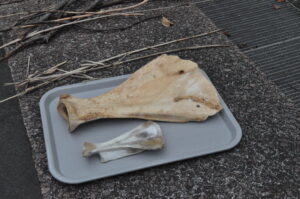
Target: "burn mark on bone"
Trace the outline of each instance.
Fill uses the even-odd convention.
[[[186,72],[184,70],[180,70],[179,72],[178,70],[178,74],[184,74]]]

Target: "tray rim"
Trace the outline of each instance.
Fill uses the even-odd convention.
[[[63,90],[67,89],[71,89],[83,86],[90,86],[101,83],[102,84],[107,82],[119,80],[123,79],[127,79],[131,74],[111,77],[95,80],[88,82],[84,82],[66,85],[56,87],[44,93],[40,100],[39,104],[42,123],[42,126],[48,164],[48,168],[52,176],[57,180],[64,183],[71,184],[79,184],[110,177],[125,174],[131,172],[158,166],[186,160],[211,154],[218,153],[229,150],[233,148],[238,145],[241,140],[242,136],[242,129],[230,110],[227,105],[219,94],[218,95],[222,104],[224,112],[231,120],[235,129],[236,135],[231,141],[230,143],[225,145],[225,147],[222,145],[217,146],[223,148],[221,150],[215,147],[208,150],[204,153],[196,155],[189,156],[185,158],[174,159],[174,160],[167,162],[160,161],[158,164],[153,165],[143,166],[143,165],[128,171],[123,171],[112,174],[105,175],[101,177],[88,177],[84,179],[68,177],[65,176],[57,170],[55,161],[52,152],[56,148],[51,145],[52,139],[51,140],[50,130],[49,123],[48,125],[49,118],[46,117],[47,114],[42,113],[47,113],[46,108],[47,103],[46,102],[51,95]],[[200,69],[204,74],[206,78],[210,80],[204,71]]]

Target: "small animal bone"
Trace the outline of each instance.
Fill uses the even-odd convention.
[[[82,156],[88,157],[94,154],[99,154],[102,163],[139,153],[145,150],[155,150],[160,149],[164,146],[164,141],[162,132],[158,124],[153,122],[148,121],[139,126],[132,130],[124,134],[109,141],[101,143],[93,143],[85,142],[84,144]]]

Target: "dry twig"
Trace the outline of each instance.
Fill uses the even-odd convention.
[[[0,100],[0,104],[7,101],[24,95],[32,91],[47,85],[55,81],[61,80],[67,77],[80,75],[84,75],[88,72],[119,65],[151,57],[168,53],[170,53],[187,50],[194,50],[207,48],[228,47],[230,46],[228,45],[206,45],[204,46],[197,46],[185,47],[171,50],[163,51],[151,54],[130,59],[123,61],[116,62],[111,64],[102,65],[97,67],[89,67],[87,66],[76,69],[72,71],[67,71],[64,73],[55,75],[47,76],[29,80],[29,82],[44,81],[44,82],[26,89],[22,92],[19,93],[15,95],[2,100]],[[96,78],[92,78],[90,79],[94,79]],[[83,77],[85,76],[80,76]]]
[[[97,67],[93,67],[86,69],[82,69],[84,70],[80,71],[84,73],[97,70],[110,67],[119,65],[135,61],[139,60],[156,56],[164,54],[177,52],[181,51],[192,50],[204,49],[209,48],[229,47],[231,46],[229,45],[204,45],[202,46],[194,46],[186,47],[175,49],[163,51],[147,55],[134,58],[123,61],[118,61],[111,64],[101,65]],[[75,72],[75,73],[76,74],[78,71]]]
[[[29,83],[31,82],[29,80],[33,78],[37,78],[45,75],[50,75],[54,73],[59,70],[59,67],[67,63],[67,61],[64,61],[60,63],[55,65],[44,71],[39,73],[37,72],[33,74],[28,75],[26,79],[22,81],[14,83],[6,83],[5,86],[15,85],[16,87],[20,87]]]
[[[19,82],[16,83],[17,86],[21,86],[26,83],[32,83],[46,80],[60,76],[62,77],[66,77],[72,75],[82,73],[82,71],[86,71],[92,67],[101,66],[106,66],[108,62],[113,60],[120,59],[114,63],[118,63],[127,56],[142,52],[148,50],[153,49],[164,46],[192,39],[209,35],[220,31],[222,29],[219,29],[199,34],[177,39],[170,41],[150,46],[145,47],[143,48],[130,51],[113,56],[109,58],[98,61],[97,62],[93,61],[85,61],[88,62],[81,65],[83,67],[65,73],[57,74],[53,74],[53,73],[54,71],[50,68],[49,70],[53,71],[51,74],[47,73],[47,76],[42,76],[46,74],[44,73],[43,73],[34,77],[29,78],[23,81]],[[210,47],[216,47],[214,46],[210,45]],[[57,67],[51,67],[54,68],[59,68]],[[199,45],[197,48],[199,49]],[[66,62],[62,63],[63,64]]]
[[[164,46],[179,42],[188,40],[205,36],[221,31],[221,29],[217,29],[212,31],[199,34],[194,35],[187,37],[181,38],[166,42],[150,46],[145,47],[140,49],[138,49],[131,51],[119,54],[115,56],[99,61],[91,61],[87,60],[86,62],[91,63],[89,64],[83,64],[81,65],[87,66],[91,66],[90,64],[94,65],[92,66],[98,65],[102,65],[106,62],[116,59],[126,56],[127,56],[144,51],[148,50],[153,49]]]
[[[15,48],[6,54],[4,56],[0,61],[7,58],[11,56],[23,48],[27,47],[34,44],[40,43],[48,43],[50,39],[54,37],[58,32],[62,30],[65,26],[58,28],[54,30],[50,30],[50,31],[46,33],[48,34],[42,33],[42,35],[35,36],[32,38],[27,39],[27,37],[32,28],[36,26],[37,25],[29,25],[24,27],[29,28],[31,28],[30,29],[26,31],[21,39],[21,41],[16,42],[19,43]],[[89,6],[82,11],[87,12],[97,8],[98,9],[120,4],[121,3],[125,1],[126,0],[114,0],[106,2],[104,2],[100,0],[94,0],[94,2],[89,5]],[[61,9],[60,11],[56,17],[61,18],[59,17],[63,16],[65,8],[77,0],[64,0],[59,3],[54,9],[58,10]],[[20,20],[12,27],[1,30],[4,31],[8,31],[14,28],[14,26],[20,25],[20,24],[25,22],[25,21],[39,16],[43,13],[34,13],[30,15],[25,17]],[[50,22],[46,20],[52,16],[55,12],[51,12],[47,13],[44,13],[44,15],[40,18],[36,24],[49,24]],[[73,12],[74,15],[77,12]]]
[[[0,5],[6,5],[10,4],[17,3],[24,1],[25,0],[15,0],[15,1],[1,2]]]
[[[40,10],[36,11],[22,12],[5,15],[0,16],[0,19],[5,18],[22,15],[41,14],[50,13],[54,13],[71,14],[95,14],[100,11],[95,12],[89,11],[76,11],[60,10],[57,8],[56,8],[52,10]],[[109,2],[104,2],[96,0],[94,3],[89,6],[86,10],[90,10],[95,8],[93,7],[98,7],[99,4],[99,7],[103,8],[119,4],[125,1],[126,0],[117,0]]]
[[[294,8],[299,11],[300,11],[300,8],[295,5],[293,4],[295,3],[293,3],[288,0],[286,1]]]
[[[137,25],[153,19],[161,18],[161,15],[157,15],[159,16],[156,16],[145,18],[141,20],[131,24],[124,27],[120,27],[107,29],[96,29],[84,27],[80,25],[75,24],[75,26],[79,27],[81,29],[86,30],[92,32],[104,32],[108,33],[106,32],[122,31],[129,29]]]
[[[131,6],[119,8],[108,10],[95,12],[91,14],[78,15],[70,17],[62,18],[54,20],[52,21],[57,22],[67,21],[71,20],[85,18],[90,17],[94,15],[101,15],[114,13],[118,12],[135,8],[139,7],[147,3],[150,0],[143,0],[143,1],[137,4]]]
[[[45,82],[38,84],[38,85],[27,88],[23,91],[17,94],[2,100],[0,100],[0,104],[2,103],[10,100],[24,95],[28,93],[44,86],[48,85],[48,84],[58,80],[62,78],[57,77],[59,78],[55,78]]]
[[[127,13],[115,13],[117,14],[113,14],[107,15],[81,20],[71,22],[59,25],[42,30],[33,32],[29,34],[23,38],[19,38],[11,41],[1,46],[0,45],[0,49],[7,47],[20,42],[24,41],[23,43],[19,44],[14,50],[5,55],[4,59],[10,56],[18,50],[22,48],[32,44],[33,42],[42,41],[47,43],[49,39],[52,35],[51,34],[47,35],[43,35],[42,37],[32,38],[38,35],[49,32],[55,30],[61,29],[61,28],[81,23],[95,20],[100,19],[112,17],[117,16],[134,16],[141,15],[141,13],[133,13],[135,14]],[[30,39],[31,37],[33,41],[25,41],[23,40]],[[54,34],[56,33],[51,33]]]
[[[28,56],[27,70],[26,73],[26,78],[29,78],[30,68],[30,56]],[[25,89],[27,89],[28,85],[29,84],[25,84]]]

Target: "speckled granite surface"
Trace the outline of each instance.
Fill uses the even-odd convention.
[[[20,98],[20,102],[25,124],[32,147],[34,160],[41,186],[42,193],[45,198],[279,198],[300,198],[300,124],[299,115],[295,110],[293,104],[242,54],[234,47],[223,49],[210,49],[175,53],[181,57],[195,61],[205,70],[239,122],[243,131],[243,137],[241,143],[235,148],[230,151],[184,161],[135,172],[79,185],[67,185],[54,180],[48,170],[38,105],[41,95],[50,89],[60,85],[75,83],[81,80],[70,79],[51,85]],[[156,18],[125,31],[106,34],[101,33],[93,34],[75,28],[71,28],[53,40],[50,44],[32,47],[11,58],[9,62],[13,74],[14,82],[23,79],[26,73],[27,57],[31,55],[31,72],[44,69],[65,60],[70,60],[65,69],[77,68],[81,60],[87,59],[98,60],[126,51],[169,40],[180,37],[208,31],[216,28],[212,22],[195,6],[164,10],[164,15],[174,22],[174,26],[170,28],[164,28]],[[107,77],[131,73],[150,60],[142,60],[128,65],[108,69],[92,74],[95,77]],[[170,46],[168,49],[180,46],[189,46],[195,44],[221,44],[230,43],[224,35],[218,33],[207,37]],[[88,25],[92,27],[122,26],[129,22],[136,22],[137,18],[131,17],[125,19],[121,18],[110,20],[104,20],[101,26],[99,21]],[[153,1],[149,7],[154,7],[178,3],[178,1]],[[18,8],[10,9],[28,9],[34,5],[34,1],[28,0]],[[8,10],[1,7],[0,13],[4,13]],[[150,12],[154,16],[161,12]],[[6,35],[8,41],[10,36]]]

